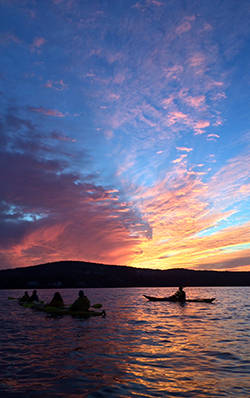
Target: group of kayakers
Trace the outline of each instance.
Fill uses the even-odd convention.
[[[27,290],[24,294],[20,299],[20,301],[23,302],[27,302],[32,303],[30,302],[37,301],[38,303],[39,299],[37,293],[37,292],[35,289],[30,297]]]
[[[90,307],[90,301],[86,295],[85,297],[83,290],[80,290],[78,294],[78,296],[79,296],[71,306],[70,309],[72,311],[88,311]],[[65,305],[62,297],[60,293],[56,291],[52,299],[46,306],[50,307],[63,308],[65,307]],[[25,303],[23,302],[39,304],[39,298],[36,290],[35,289],[30,297],[27,291],[25,291],[24,295],[20,298],[20,302]],[[184,302],[186,301],[186,294],[182,286],[180,286],[177,292],[171,296],[169,297],[173,299],[173,301]]]
[[[73,311],[88,311],[90,307],[90,301],[86,295],[85,297],[83,290],[80,290],[78,294],[79,297],[77,298],[70,308],[72,312]],[[51,301],[47,304],[45,304],[49,307],[64,308],[65,306],[63,299],[60,293],[56,291]],[[20,298],[20,302],[35,303],[39,304],[39,300],[38,295],[36,290],[35,289],[30,297],[27,291],[25,291],[24,295]]]

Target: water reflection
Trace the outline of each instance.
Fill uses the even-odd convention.
[[[148,302],[142,295],[149,292],[144,289],[86,289],[86,293],[92,304],[102,302],[107,314],[106,318],[75,319],[70,316],[55,318],[22,307],[12,302],[8,302],[7,297],[19,293],[0,291],[0,299],[3,309],[0,324],[2,332],[0,336],[1,352],[1,380],[0,393],[2,397],[12,394],[18,396],[71,397],[127,397],[131,396],[144,397],[153,397],[176,396],[183,397],[250,396],[249,370],[250,366],[249,309],[243,302],[240,288],[225,288],[222,294],[219,288],[196,289],[192,288],[186,290],[189,296],[217,297],[215,304],[191,303],[184,304],[163,302]],[[77,294],[77,289],[61,291],[65,302],[73,302]],[[168,294],[168,289],[150,289],[151,295],[160,296]],[[47,301],[51,299],[52,291],[39,291],[39,296]]]

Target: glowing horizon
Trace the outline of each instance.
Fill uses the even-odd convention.
[[[31,265],[64,260],[75,260],[158,269],[176,268],[250,271],[250,182],[249,69],[250,7],[247,1],[217,1],[212,5],[203,0],[197,2],[141,0],[120,1],[115,6],[112,1],[48,0],[41,2],[31,1],[1,0],[1,27],[0,45],[2,62],[0,69],[1,129],[1,216],[0,269]]]

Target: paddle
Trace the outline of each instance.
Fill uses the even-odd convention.
[[[90,307],[98,309],[102,308],[102,304],[95,304],[91,306]]]
[[[100,304],[95,304],[90,306],[90,308],[93,308],[98,309],[102,308],[102,304],[98,303]],[[71,305],[73,304],[69,305],[69,307],[73,306]]]

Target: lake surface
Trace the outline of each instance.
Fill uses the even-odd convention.
[[[167,296],[175,292],[176,288],[156,288],[84,289],[92,304],[101,303],[107,314],[106,318],[96,317],[86,319],[74,318],[70,316],[53,317],[40,312],[24,308],[8,297],[20,297],[24,291],[0,290],[1,311],[0,326],[0,397],[92,397],[141,397],[145,398],[158,397],[250,397],[250,287],[217,287],[215,288],[185,288],[187,298],[203,297],[216,297],[214,304],[194,303],[148,302],[142,295]],[[77,298],[79,289],[59,289],[65,302],[70,304]],[[41,300],[49,301],[56,290],[41,290],[37,291]]]

